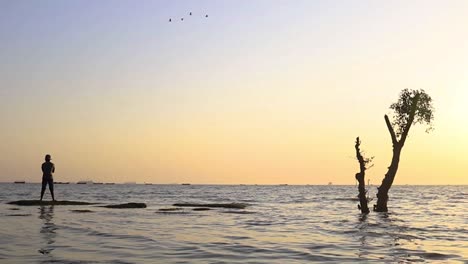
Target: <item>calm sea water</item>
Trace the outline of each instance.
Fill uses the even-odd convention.
[[[74,200],[112,204],[130,202],[145,202],[149,207],[145,209],[110,209],[93,206],[39,206],[23,207],[7,205],[8,201],[23,199],[37,199],[40,191],[40,184],[0,184],[0,263],[256,263],[361,262],[390,263],[430,262],[445,263],[468,263],[468,186],[394,186],[391,191],[390,213],[372,213],[366,217],[361,216],[353,199],[357,194],[356,186],[278,186],[152,185],[56,185],[56,195],[59,200]],[[193,211],[189,208],[171,213],[160,213],[159,208],[170,208],[177,202],[221,203],[230,202],[249,203],[245,210],[215,209],[207,211]],[[71,210],[86,209],[93,211],[88,213],[78,213]],[[375,189],[370,190],[375,196]]]

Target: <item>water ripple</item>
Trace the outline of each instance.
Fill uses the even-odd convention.
[[[148,203],[148,208],[141,210],[109,210],[90,205],[73,208],[80,211],[93,210],[92,214],[76,214],[68,207],[14,207],[4,204],[0,204],[0,242],[2,246],[0,261],[11,260],[21,263],[257,263],[351,262],[400,263],[425,262],[468,262],[468,233],[467,186],[395,186],[390,193],[390,213],[372,213],[363,217],[356,208],[356,186],[222,186],[196,185],[187,186],[173,185],[115,185],[83,186],[70,184],[57,186],[57,196],[72,200],[79,200],[106,203],[123,203],[129,200]],[[246,203],[250,205],[247,209],[235,210],[217,208],[207,211],[157,211],[161,208],[169,208],[179,200],[194,203]],[[2,183],[1,201],[36,198],[40,185],[36,184],[15,185]]]

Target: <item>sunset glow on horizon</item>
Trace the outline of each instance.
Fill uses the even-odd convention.
[[[433,98],[435,110],[434,131],[425,134],[425,126],[413,126],[403,151],[395,184],[468,184],[468,129],[466,108],[468,101],[468,1],[393,1],[389,2],[311,1],[207,1],[12,1],[0,3],[0,119],[2,125],[0,147],[0,183],[21,180],[39,183],[42,175],[40,169],[45,154],[50,153],[56,166],[55,181],[130,182],[220,184],[355,184],[354,175],[359,170],[354,151],[354,140],[359,135],[366,155],[375,157],[375,165],[366,175],[375,186],[380,183],[391,160],[392,148],[384,117],[402,89],[423,89]]]

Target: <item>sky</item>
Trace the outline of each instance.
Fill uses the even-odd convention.
[[[360,135],[366,156],[375,156],[375,165],[366,175],[374,185],[380,183],[391,160],[392,148],[384,117],[402,89],[424,89],[434,100],[435,114],[434,131],[428,134],[422,125],[414,126],[403,150],[395,184],[468,184],[468,123],[466,107],[468,100],[468,1],[333,1],[270,0],[142,1],[48,1],[0,0],[0,145],[0,183],[21,180],[40,182],[42,175],[40,169],[45,154],[51,154],[56,168],[55,181],[74,181],[220,184],[355,184],[354,174],[359,170],[354,151],[354,139]]]

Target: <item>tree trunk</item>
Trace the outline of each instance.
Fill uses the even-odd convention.
[[[417,107],[418,102],[420,97],[419,94],[412,99],[411,110],[409,114],[408,121],[405,126],[399,140],[397,139],[396,134],[391,124],[387,115],[385,115],[385,121],[388,129],[391,136],[393,147],[393,154],[391,164],[388,168],[388,171],[385,176],[380,187],[378,187],[377,199],[377,203],[374,207],[374,211],[381,212],[387,212],[388,210],[387,203],[389,198],[388,193],[392,185],[397,172],[400,159],[401,151],[404,145],[414,119]]]
[[[361,213],[366,214],[370,213],[368,206],[368,202],[366,197],[365,180],[365,171],[366,169],[365,164],[366,166],[363,156],[361,155],[360,148],[360,142],[359,137],[357,137],[355,146],[356,152],[356,156],[360,165],[360,172],[356,173],[355,177],[359,184],[358,189],[359,193],[358,198],[359,196],[360,205],[358,205],[358,207],[361,211]]]
[[[374,211],[381,212],[387,212],[388,210],[387,204],[388,200],[388,193],[393,183],[395,176],[397,172],[400,158],[401,151],[401,147],[397,145],[398,146],[394,146],[392,161],[387,173],[384,178],[380,187],[378,187],[377,199],[377,203],[374,207]]]

